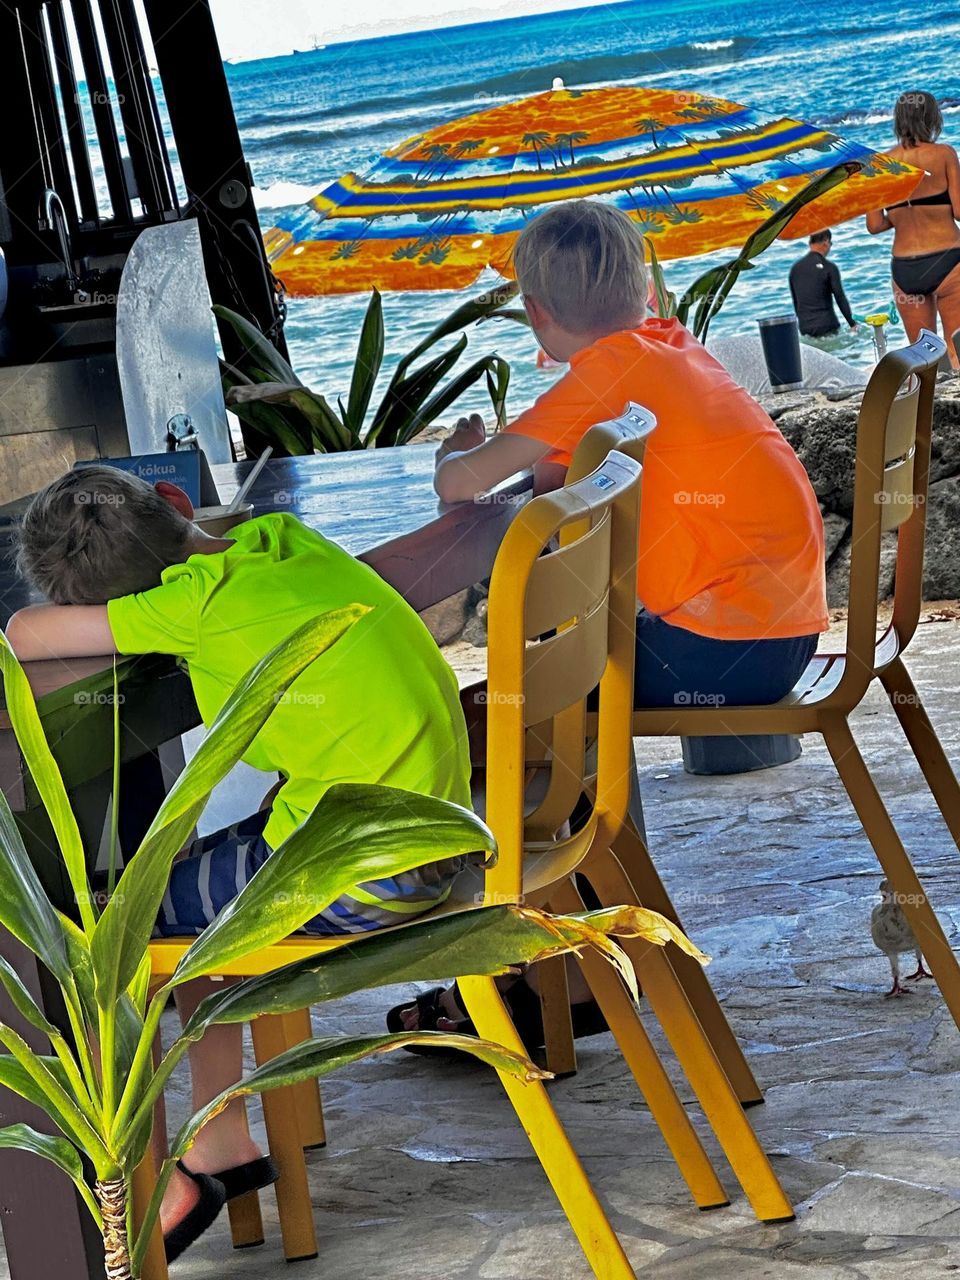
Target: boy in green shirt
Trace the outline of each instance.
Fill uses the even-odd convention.
[[[166,936],[200,932],[239,891],[268,855],[305,820],[329,786],[344,782],[380,783],[469,805],[469,757],[456,680],[417,614],[373,571],[287,514],[271,514],[236,526],[226,538],[210,538],[192,523],[193,510],[186,493],[165,481],[153,486],[114,468],[90,466],[67,473],[36,496],[23,519],[19,559],[21,570],[53,603],[22,609],[10,622],[6,636],[21,659],[163,652],[185,661],[202,718],[209,726],[242,675],[296,628],[327,610],[358,602],[372,607],[343,640],[314,661],[290,686],[244,756],[247,763],[282,778],[269,806],[239,823],[198,840],[174,867],[157,930]],[[241,1108],[233,1106],[202,1130],[186,1167],[172,1179],[161,1217],[171,1257],[209,1226],[226,1195],[240,1194],[277,1176],[247,1136]],[[308,922],[306,931],[325,935],[360,932],[402,922],[445,900],[461,862],[452,858],[384,881],[363,883]],[[201,1106],[241,1075],[240,1027],[215,1027],[191,1051],[194,1105]],[[186,1019],[210,988],[206,979],[180,987],[180,1014]],[[200,1175],[223,1175],[206,1183]]]

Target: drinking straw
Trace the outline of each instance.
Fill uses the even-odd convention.
[[[260,456],[253,468],[241,485],[232,501],[227,508],[226,514],[231,514],[237,511],[263,469],[273,452],[272,446],[268,445]]]

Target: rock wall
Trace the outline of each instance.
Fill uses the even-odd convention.
[[[833,608],[847,603],[857,419],[862,395],[861,391],[828,393],[800,392],[765,398],[763,404],[807,470],[823,512],[826,540],[828,602]],[[938,382],[933,424],[924,583],[925,600],[960,599],[960,377],[946,373]],[[880,598],[891,595],[894,587],[896,534],[885,534],[881,559]]]

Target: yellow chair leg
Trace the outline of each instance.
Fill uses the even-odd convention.
[[[544,1029],[546,1067],[554,1075],[561,1078],[574,1075],[577,1070],[577,1059],[571,1019],[565,955],[548,959],[537,964],[536,971]]]
[[[904,912],[956,1024],[960,1028],[960,966],[926,897],[924,890],[845,719],[838,717],[824,724],[823,731],[828,748],[866,834],[890,883],[899,896]]]
[[[132,1180],[133,1218],[135,1232],[139,1231],[145,1212],[156,1186],[157,1174],[152,1151],[148,1149],[146,1156],[134,1172]],[[168,1273],[161,1228],[158,1215],[150,1240],[150,1244],[144,1257],[141,1280],[168,1280]]]
[[[906,736],[955,843],[960,847],[960,785],[909,674],[901,659],[897,659],[881,674],[881,680]]]
[[[668,958],[710,1042],[742,1104],[748,1106],[763,1102],[763,1095],[738,1041],[731,1028],[703,967],[692,958],[674,950]],[[678,914],[650,856],[646,843],[629,818],[613,843],[616,860],[633,891],[629,899],[649,909],[658,911],[682,927]],[[599,859],[584,870],[601,901],[614,906],[622,901],[623,889],[610,891],[604,882],[603,860]]]
[[[541,1083],[523,1083],[510,1076],[501,1075],[501,1082],[578,1239],[597,1280],[631,1280],[635,1274]],[[460,979],[458,984],[466,1009],[481,1036],[522,1053],[524,1049],[493,980],[489,978],[469,977]]]
[[[308,1080],[292,1086],[297,1095],[297,1111],[304,1149],[309,1150],[325,1147],[327,1141],[320,1088],[318,1080]],[[311,1039],[313,1034],[309,1008],[294,1013],[281,1015],[284,1021],[286,1044],[290,1047]]]
[[[238,1250],[264,1244],[264,1232],[259,1193],[254,1191],[229,1201],[227,1207],[233,1247]],[[247,1121],[246,1107],[243,1111],[244,1126]]]
[[[644,1028],[632,999],[613,967],[595,951],[586,948],[579,961],[587,981],[607,1021],[628,1066],[698,1207],[704,1210],[725,1206],[729,1199],[671,1082]],[[566,892],[558,894],[556,888],[550,890],[558,912],[573,913],[585,909],[572,883]]]
[[[317,1257],[317,1244],[300,1128],[297,1116],[297,1097],[293,1089],[281,1088],[263,1093],[262,1102],[270,1152],[279,1166],[280,1176],[275,1186],[284,1252],[288,1261]],[[278,1015],[256,1018],[251,1024],[255,1057],[259,1066],[282,1053],[287,1046],[283,1018]]]
[[[625,948],[633,961],[646,998],[663,1029],[683,1070],[695,1092],[717,1138],[757,1217],[766,1223],[792,1220],[794,1212],[727,1077],[690,1004],[676,974],[661,948],[639,940],[625,940]]]

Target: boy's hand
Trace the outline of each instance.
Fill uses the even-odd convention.
[[[484,443],[486,438],[484,419],[478,414],[473,414],[468,418],[464,417],[459,419],[454,430],[444,440],[437,451],[435,461],[437,465],[450,454],[464,452],[475,448]]]

